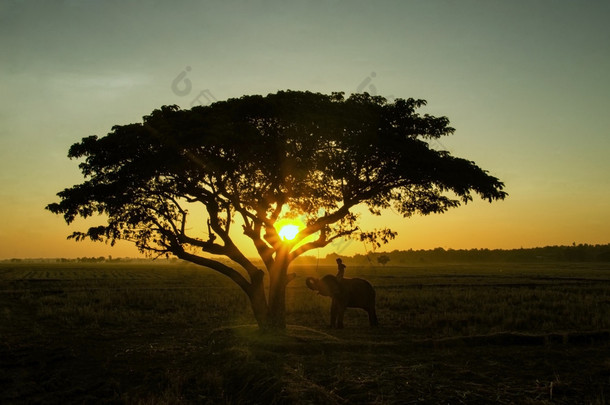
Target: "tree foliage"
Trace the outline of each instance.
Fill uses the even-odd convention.
[[[105,137],[89,136],[70,148],[69,157],[79,159],[84,182],[57,193],[61,201],[46,206],[50,211],[64,216],[68,224],[76,218],[101,214],[107,217],[107,223],[71,235],[75,240],[133,241],[141,251],[153,254],[168,254],[206,266],[229,276],[250,296],[259,325],[266,324],[270,315],[276,323],[282,324],[283,289],[290,278],[285,273],[289,263],[304,252],[328,245],[338,238],[353,237],[376,243],[386,242],[396,235],[392,230],[361,230],[354,207],[366,206],[372,214],[379,215],[385,209],[392,208],[403,215],[440,213],[473,199],[473,194],[490,201],[504,198],[503,183],[470,161],[431,148],[427,141],[454,133],[447,118],[419,114],[416,110],[426,104],[425,100],[401,99],[389,103],[383,98],[358,93],[347,98],[341,93],[325,94],[286,91],[266,96],[246,96],[188,110],[166,105],[144,117],[142,123],[116,126]],[[246,235],[258,252],[270,277],[271,290],[267,299],[261,287],[263,274],[233,241],[236,231]],[[293,241],[282,241],[274,225],[281,216],[302,216],[306,226]],[[216,259],[221,256],[229,257],[235,265],[227,265]],[[201,206],[205,217],[195,215],[194,206]]]
[[[383,266],[384,266],[390,261],[390,257],[389,257],[386,255],[381,255],[377,257],[377,262]]]

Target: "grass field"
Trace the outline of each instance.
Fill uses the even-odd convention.
[[[231,281],[210,271],[187,265],[140,263],[135,264],[5,263],[0,264],[0,403],[123,403],[136,404],[301,403],[324,404],[365,403],[379,404],[448,403],[605,404],[610,393],[610,264],[513,264],[356,268],[348,265],[349,276],[366,278],[376,287],[380,328],[371,329],[365,312],[354,309],[347,310],[344,330],[328,329],[330,301],[305,288],[305,277],[334,273],[334,267],[293,267],[298,276],[287,288],[289,330],[284,337],[258,334],[246,297]]]

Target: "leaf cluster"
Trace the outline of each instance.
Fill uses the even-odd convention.
[[[89,136],[70,147],[69,157],[79,159],[84,182],[57,193],[61,201],[47,205],[47,209],[64,217],[69,224],[76,218],[100,214],[107,216],[108,224],[72,234],[73,238],[114,241],[121,239],[134,241],[141,250],[162,254],[171,253],[189,259],[194,250],[224,255],[247,267],[251,267],[231,239],[230,228],[237,216],[243,224],[243,233],[250,237],[264,261],[269,265],[282,245],[273,226],[286,207],[305,218],[307,226],[293,243],[293,258],[310,249],[325,246],[336,238],[354,236],[376,243],[389,241],[396,234],[389,230],[365,232],[358,228],[359,219],[351,209],[364,204],[375,215],[391,207],[403,215],[440,213],[471,200],[474,193],[489,201],[506,198],[503,183],[472,162],[432,148],[427,141],[454,133],[447,118],[418,114],[417,109],[425,105],[425,100],[398,99],[393,102],[364,93],[345,97],[343,93],[323,94],[307,92],[285,91],[265,96],[245,96],[187,110],[166,105],[142,118],[144,122],[114,127],[105,137]],[[191,217],[188,207],[194,204],[204,207],[207,233],[191,235],[187,223]],[[313,242],[298,244],[313,234],[318,235]]]

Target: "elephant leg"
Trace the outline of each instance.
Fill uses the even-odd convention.
[[[339,305],[337,311],[337,327],[338,329],[342,329],[343,327],[343,323],[344,315],[346,310],[346,306],[342,305]]]
[[[376,313],[375,307],[374,306],[371,308],[369,308],[368,313],[369,318],[370,326],[378,326],[378,319]]]
[[[331,304],[330,323],[330,327],[332,328],[336,327],[337,321],[338,308],[338,304],[335,299],[333,299]]]

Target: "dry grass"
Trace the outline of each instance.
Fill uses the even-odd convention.
[[[284,336],[262,335],[251,325],[253,316],[241,291],[222,276],[190,266],[86,264],[5,264],[0,267],[0,403],[86,403],[115,402],[141,404],[210,403],[374,403],[605,403],[610,387],[610,359],[608,342],[610,326],[610,267],[601,265],[442,266],[413,268],[349,268],[350,275],[368,278],[377,289],[381,328],[369,329],[366,312],[349,309],[344,330],[328,330],[329,300],[308,290],[302,281],[309,275],[332,273],[334,268],[295,267],[299,277],[288,289],[288,322],[292,325]]]

